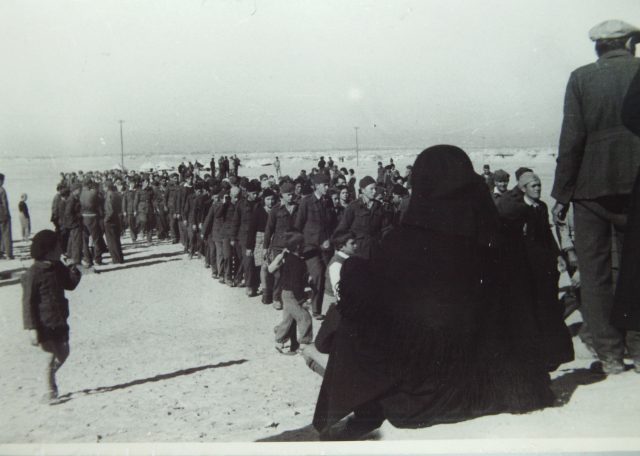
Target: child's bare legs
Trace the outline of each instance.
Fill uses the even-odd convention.
[[[64,341],[47,340],[41,343],[42,349],[46,352],[51,353],[51,358],[47,368],[48,390],[48,395],[49,399],[55,399],[57,396],[58,390],[55,378],[55,375],[57,371],[64,363],[69,356],[70,350],[68,342]]]

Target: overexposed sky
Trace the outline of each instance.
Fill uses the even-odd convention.
[[[175,0],[155,1],[3,0],[0,4],[0,88],[0,156],[120,153],[119,119],[124,119],[125,152],[159,153],[207,151],[313,149],[353,147],[355,125],[363,147],[422,147],[441,142],[480,147],[555,145],[559,134],[565,85],[571,70],[596,59],[587,31],[598,22],[615,17],[640,26],[639,0],[366,0]]]

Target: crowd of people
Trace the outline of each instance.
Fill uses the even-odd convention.
[[[636,179],[640,162],[639,115],[640,62],[632,56],[639,30],[620,21],[607,21],[590,31],[600,60],[573,73],[569,82],[553,192],[556,203],[551,213],[541,197],[541,181],[532,168],[521,167],[513,173],[517,184],[509,189],[510,174],[504,170],[475,172],[467,154],[456,146],[443,145],[426,148],[402,177],[393,164],[378,163],[378,175],[356,178],[354,172],[322,158],[308,175],[303,169],[298,176],[241,176],[239,160],[231,167],[212,158],[208,170],[198,163],[181,164],[175,173],[111,171],[63,174],[53,203],[51,220],[56,231],[37,235],[31,246],[36,263],[25,277],[25,328],[37,331],[37,341],[52,354],[49,399],[58,395],[54,375],[68,354],[67,308],[63,290],[77,286],[80,270],[102,262],[107,250],[113,263],[124,262],[120,241],[126,230],[134,243],[140,235],[149,243],[156,237],[181,245],[188,258],[201,258],[211,277],[230,287],[244,287],[248,296],[256,297],[282,311],[282,321],[274,328],[276,348],[283,355],[303,353],[309,365],[324,377],[312,423],[324,438],[356,438],[380,426],[385,419],[400,427],[419,427],[497,413],[524,413],[554,404],[549,373],[574,358],[572,339],[564,320],[567,312],[558,299],[558,272],[568,270],[578,287],[584,324],[583,339],[599,360],[598,369],[608,375],[623,373],[625,348],[640,373],[640,345],[637,302],[639,247],[637,232],[640,184]],[[621,235],[626,225],[628,242],[622,244],[621,290],[615,296],[611,245],[615,234]],[[36,317],[43,313],[33,292],[39,281],[45,283],[47,304],[62,308],[51,329]],[[70,270],[55,262],[64,249]],[[352,417],[341,430],[335,425],[352,412]],[[315,335],[312,319],[323,320]],[[573,202],[573,223],[568,215],[568,203]],[[62,275],[57,286],[47,275]],[[558,231],[554,237],[550,214]]]

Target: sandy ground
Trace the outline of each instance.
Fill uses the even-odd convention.
[[[281,313],[260,303],[260,298],[246,298],[243,289],[225,287],[212,279],[200,260],[187,260],[178,246],[165,243],[152,245],[124,243],[126,264],[98,266],[95,274],[85,274],[78,289],[67,294],[70,301],[71,355],[58,375],[62,403],[52,406],[39,403],[45,387],[46,354],[30,345],[21,321],[21,288],[17,279],[22,268],[30,266],[25,244],[16,242],[16,260],[0,262],[0,390],[1,401],[0,426],[0,454],[34,450],[42,443],[114,444],[128,442],[250,442],[315,441],[318,437],[310,425],[321,378],[307,368],[300,356],[283,357],[274,350],[273,329]],[[492,439],[506,444],[514,439],[534,439],[522,451],[536,447],[535,442],[559,442],[565,438],[592,449],[618,444],[639,450],[640,396],[638,392],[640,376],[631,371],[609,378],[592,374],[586,369],[594,361],[577,338],[573,338],[578,358],[555,373],[554,388],[560,400],[557,407],[525,415],[499,415],[417,430],[398,430],[386,423],[368,438],[375,441],[415,440],[435,442],[480,442],[468,448],[478,448]],[[35,202],[33,207],[36,229],[45,228],[55,175],[38,183],[33,179],[46,174],[44,170],[28,179]],[[551,186],[552,160],[546,159],[541,166],[544,185]],[[309,454],[327,447],[317,445],[306,447]],[[13,447],[6,444],[37,444],[30,447]],[[271,446],[260,446],[260,451],[272,451]],[[304,168],[300,161],[289,166]]]

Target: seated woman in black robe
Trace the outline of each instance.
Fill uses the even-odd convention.
[[[483,179],[475,173],[468,156],[455,146],[435,146],[422,152],[414,164],[411,180],[413,192],[403,223],[382,240],[380,255],[369,264],[360,266],[361,272],[342,276],[340,284],[341,319],[328,347],[329,358],[312,423],[324,438],[341,438],[331,433],[332,426],[351,413],[356,412],[346,426],[347,438],[355,438],[377,427],[387,418],[393,426],[413,428],[458,421],[482,415],[506,412],[523,413],[551,405],[554,399],[540,348],[533,310],[527,301],[513,299],[503,293],[506,274],[502,267],[497,211]],[[349,271],[351,258],[343,266],[344,275]]]

